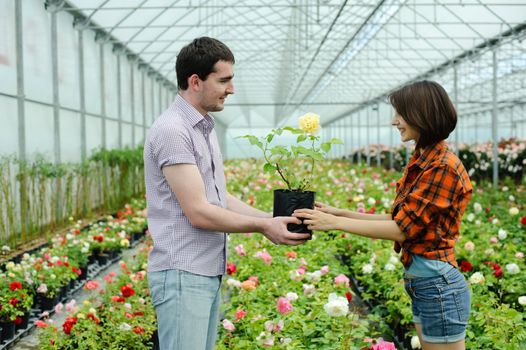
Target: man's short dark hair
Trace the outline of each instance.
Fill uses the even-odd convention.
[[[214,65],[219,61],[225,61],[235,63],[234,56],[230,49],[223,43],[216,39],[208,37],[201,37],[195,39],[189,44],[182,48],[177,57],[176,62],[176,71],[178,88],[185,91],[188,87],[188,78],[196,73],[202,81],[206,80],[209,74],[214,71]]]
[[[417,130],[421,134],[415,147],[423,148],[437,143],[447,138],[451,132],[455,129],[457,121],[457,113],[447,93],[442,86],[435,82],[426,80],[413,83],[405,86],[392,93],[389,97],[391,104],[398,113],[409,125]]]

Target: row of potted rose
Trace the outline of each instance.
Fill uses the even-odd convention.
[[[89,261],[94,263],[96,259],[109,253],[116,254],[121,250],[129,246],[129,241],[133,236],[132,232],[143,231],[146,224],[145,218],[137,215],[133,212],[144,208],[144,201],[135,201],[123,208],[123,213],[115,218],[109,217],[93,224],[81,230],[79,221],[64,235],[57,235],[53,237],[49,246],[35,253],[23,255],[18,263],[12,261],[5,263],[2,267],[5,271],[0,274],[0,322],[2,329],[2,340],[13,338],[16,327],[25,328],[32,309],[49,310],[60,300],[66,296],[70,288],[74,286],[76,280],[85,278]]]
[[[525,218],[523,204],[526,200],[523,186],[508,182],[497,191],[492,190],[490,184],[475,184],[476,191],[470,208],[466,214],[463,226],[463,236],[458,246],[462,247],[470,241],[476,247],[467,256],[465,249],[457,249],[460,262],[465,261],[462,266],[466,269],[468,263],[474,266],[473,270],[465,271],[466,277],[472,281],[473,299],[473,310],[467,339],[472,348],[484,348],[498,334],[507,334],[510,339],[520,339],[525,333],[516,327],[525,321],[521,315],[524,310],[525,271],[523,255]],[[401,282],[402,267],[394,253],[389,242],[373,241],[335,232],[333,244],[338,253],[348,257],[348,262],[353,274],[357,276],[363,286],[363,297],[374,301],[375,310],[397,330],[411,337],[413,333],[411,322],[411,311],[408,298]],[[318,200],[364,212],[381,212],[389,210],[394,194],[394,182],[401,174],[378,169],[374,171],[361,167],[350,167],[347,163],[335,161],[321,164],[320,175],[315,184]],[[275,187],[280,182],[274,177],[257,175],[259,165],[249,161],[235,161],[229,163],[226,169],[231,191],[243,197],[247,202],[269,211],[273,205],[267,191],[260,191]],[[494,319],[506,318],[506,314],[510,319],[494,325]],[[486,335],[484,328],[492,328],[496,332],[487,332],[495,335]],[[480,275],[484,276],[485,282],[481,284]],[[493,302],[480,303],[485,298]],[[318,236],[326,236],[320,232]]]

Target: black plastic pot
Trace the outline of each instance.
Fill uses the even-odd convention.
[[[273,216],[290,216],[297,209],[313,209],[315,201],[315,192],[309,191],[293,191],[281,189],[274,191],[274,203]],[[287,228],[290,232],[299,233],[308,233],[312,234],[312,231],[307,229],[307,225],[301,224],[288,224]]]
[[[0,326],[1,330],[0,335],[0,342],[5,341],[11,340],[15,335],[15,326],[14,321],[8,321],[6,322],[0,322]]]

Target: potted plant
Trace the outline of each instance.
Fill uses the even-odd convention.
[[[334,144],[342,144],[341,140],[334,138],[328,141],[322,142],[319,133],[320,128],[319,116],[313,113],[307,113],[298,119],[298,128],[288,126],[271,130],[266,136],[259,138],[253,135],[240,136],[246,139],[253,145],[259,148],[263,153],[265,163],[263,168],[264,172],[277,174],[287,186],[287,188],[274,190],[274,216],[290,216],[294,210],[304,208],[314,208],[315,194],[310,188],[315,172],[315,162],[324,158]],[[271,144],[280,136],[288,132],[296,138],[291,145]],[[311,233],[304,224],[288,224],[289,231]],[[304,177],[298,174],[305,174]]]

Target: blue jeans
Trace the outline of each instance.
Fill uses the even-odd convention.
[[[405,278],[405,288],[412,301],[413,322],[421,324],[423,340],[430,343],[453,343],[461,340],[465,338],[466,329],[469,317],[471,300],[469,288],[463,275],[456,269],[452,269],[443,275],[434,277],[425,277]]]
[[[148,273],[148,283],[151,295],[152,303],[155,308],[157,316],[160,350],[213,350],[216,341],[219,312],[221,276],[212,277],[199,275],[180,270],[164,270],[166,271],[152,272]]]

